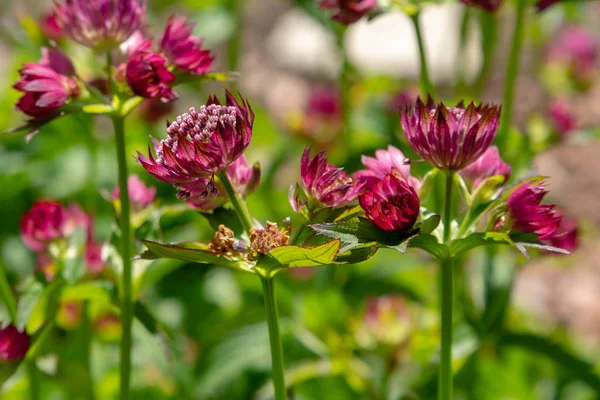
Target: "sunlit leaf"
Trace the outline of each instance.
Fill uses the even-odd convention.
[[[379,247],[375,242],[356,247],[355,247],[340,254],[335,258],[335,263],[344,264],[353,264],[365,261],[369,259],[376,254]]]
[[[452,241],[450,245],[450,251],[453,257],[457,256],[477,247],[489,245],[510,245],[518,250],[527,258],[529,258],[527,247],[565,254],[570,254],[568,251],[558,248],[537,242],[535,235],[519,234],[510,234],[503,232],[480,232],[474,233],[465,238]]]
[[[269,254],[260,258],[257,263],[257,267],[265,268],[284,267],[301,267],[327,265],[333,263],[340,247],[340,240],[334,240],[321,245],[313,247],[285,246],[278,247],[270,251]]]

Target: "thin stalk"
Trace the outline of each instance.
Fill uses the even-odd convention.
[[[441,340],[438,397],[439,400],[453,400],[453,394],[452,355],[453,329],[453,299],[454,283],[452,258],[450,257],[440,262],[441,274],[441,294],[440,298],[441,304]],[[452,206],[453,172],[446,173],[446,188],[444,208],[444,242],[447,246],[451,237],[451,216]]]
[[[227,51],[228,55],[228,67],[230,71],[236,71],[239,66],[239,56],[241,51],[242,43],[243,24],[244,2],[241,0],[229,0],[227,5],[230,12],[233,15],[235,27],[231,37],[228,43]]]
[[[516,0],[516,15],[511,48],[506,72],[503,103],[503,106],[499,130],[497,135],[502,142],[506,141],[508,132],[512,121],[514,93],[516,81],[518,74],[521,51],[524,39],[525,25],[526,20],[525,15],[528,3],[528,0]]]
[[[486,86],[490,70],[495,53],[497,37],[498,23],[497,14],[493,12],[480,11],[480,25],[482,32],[482,42],[483,64],[475,85],[475,92],[477,96],[480,96],[483,92]]]
[[[30,400],[40,400],[40,392],[38,374],[37,368],[35,364],[35,360],[26,360],[25,362],[30,386]]]
[[[240,199],[226,173],[222,172],[217,174],[218,178],[223,185],[230,201],[233,207],[236,212],[241,223],[246,233],[249,234],[253,226],[251,218],[245,203],[242,199]]]
[[[119,187],[121,212],[119,218],[119,223],[121,231],[121,253],[123,265],[122,284],[122,330],[120,370],[120,400],[129,400],[131,368],[132,323],[133,309],[132,286],[132,247],[131,245],[133,240],[130,223],[130,206],[128,184],[128,174],[126,160],[126,153],[124,131],[124,119],[120,116],[113,116],[112,120],[114,127],[117,151],[118,171],[118,181]]]
[[[459,48],[456,55],[455,65],[456,71],[456,80],[457,84],[456,91],[460,96],[465,90],[465,83],[464,68],[463,68],[466,49],[467,45],[469,24],[472,17],[472,7],[464,7],[463,14],[461,20],[460,30],[459,35]]]
[[[275,400],[287,400],[286,392],[285,375],[283,355],[282,345],[280,335],[278,313],[274,288],[274,278],[271,276],[264,276],[260,275],[263,290],[269,333],[272,363],[272,379],[274,387]]]
[[[345,135],[344,139],[346,143],[351,144],[352,142],[353,133],[352,118],[351,119],[352,111],[351,95],[352,83],[352,76],[353,72],[351,64],[350,65],[344,46],[344,38],[346,30],[345,26],[340,25],[336,27],[335,32],[337,36],[337,44],[343,59],[343,66],[340,78],[340,95],[342,119]]]
[[[82,349],[83,359],[86,371],[87,385],[87,395],[89,400],[95,400],[95,394],[93,378],[91,368],[91,359],[92,331],[89,313],[89,304],[84,301],[83,308],[82,319],[81,324],[83,332],[82,339]]]
[[[418,44],[420,60],[420,85],[423,95],[430,95],[435,98],[435,91],[430,79],[423,38],[419,21],[419,12],[418,12],[411,15],[411,19],[413,22]]]
[[[0,298],[6,307],[12,323],[15,324],[17,323],[17,303],[13,293],[6,277],[3,265],[0,262]]]

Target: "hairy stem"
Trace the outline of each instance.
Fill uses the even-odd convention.
[[[225,171],[217,174],[218,179],[220,180],[224,187],[226,191],[228,197],[233,207],[236,212],[241,223],[246,233],[249,235],[251,228],[253,227],[252,220],[245,203],[244,200],[240,199],[227,175]]]
[[[419,51],[420,61],[420,87],[423,95],[429,95],[435,98],[435,90],[432,84],[429,76],[427,60],[425,50],[424,42],[419,21],[419,12],[411,15],[417,39]]]

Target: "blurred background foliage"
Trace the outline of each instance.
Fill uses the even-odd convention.
[[[466,262],[463,281],[473,295],[457,320],[455,352],[457,399],[495,400],[504,399],[596,399],[600,394],[598,347],[600,340],[600,268],[597,249],[599,170],[600,85],[593,79],[585,88],[574,84],[563,68],[548,63],[546,52],[565,25],[580,24],[597,40],[600,3],[566,2],[539,16],[531,13],[515,105],[515,128],[503,143],[502,157],[513,165],[513,179],[524,176],[534,166],[551,179],[552,199],[581,222],[582,247],[570,258],[539,254],[532,263],[504,251],[495,252],[494,289],[511,293],[512,274],[517,276],[506,320],[498,329],[481,329],[470,323],[468,312],[482,313],[482,266],[486,255],[477,253]],[[299,157],[305,145],[326,149],[332,161],[352,171],[360,168],[360,156],[393,144],[415,159],[401,132],[396,111],[398,93],[418,94],[418,56],[408,17],[396,11],[357,24],[347,31],[343,45],[354,73],[351,93],[353,142],[339,141],[340,121],[309,112],[309,98],[313,89],[336,89],[342,56],[326,14],[311,1],[255,0],[238,2],[226,0],[149,0],[150,27],[161,26],[170,14],[181,14],[196,22],[195,31],[217,55],[216,71],[239,70],[240,80],[227,85],[248,97],[257,115],[248,160],[262,163],[262,181],[259,190],[248,199],[250,211],[259,221],[279,221],[288,216],[298,223],[287,202],[287,188],[299,179]],[[436,265],[427,255],[414,251],[404,255],[382,250],[373,259],[358,265],[281,272],[277,288],[289,385],[293,385],[293,399],[434,399],[438,338]],[[257,278],[227,269],[160,260],[152,265],[137,263],[139,271],[147,270],[140,282],[134,338],[133,398],[140,399],[268,399],[271,392],[269,347],[260,286]],[[19,238],[19,220],[35,199],[45,198],[78,203],[95,217],[98,239],[107,241],[115,220],[112,205],[106,198],[115,185],[117,172],[110,124],[106,118],[77,115],[55,120],[26,144],[23,135],[0,135],[0,262],[18,294],[36,269],[36,260]],[[500,102],[513,13],[509,0],[498,15],[498,44],[484,85],[478,84],[486,19],[473,9],[466,15],[463,4],[448,1],[441,5],[427,4],[423,19],[433,79],[440,98],[451,103],[461,98]],[[99,323],[93,301],[72,314],[63,306],[49,344],[38,361],[43,400],[91,398],[81,369],[86,361],[81,347],[92,341],[90,359],[96,399],[113,399],[118,389],[119,318]],[[23,61],[38,60],[40,44],[47,43],[37,23],[51,4],[29,1],[0,3],[2,26],[0,33],[0,132],[22,123],[13,108],[19,94],[10,88]],[[145,104],[127,123],[127,152],[132,156],[148,147],[149,136],[164,137],[165,120],[205,101],[209,93],[222,93],[221,83],[180,87],[180,99],[165,110]],[[179,204],[172,187],[151,178],[131,159],[130,170],[159,191],[154,216],[172,206],[159,219],[163,241],[208,240],[214,232],[204,216]],[[547,110],[554,98],[566,99],[579,125],[575,133],[558,135]],[[89,80],[102,74],[101,64],[91,52],[66,42],[59,44],[72,56],[81,76]],[[1,399],[28,399],[28,384],[22,369],[0,388]],[[414,162],[413,174],[421,177],[427,166]]]

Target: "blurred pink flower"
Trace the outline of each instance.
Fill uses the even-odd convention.
[[[501,5],[503,0],[459,0],[464,4],[472,6],[476,6],[486,11],[490,12],[494,12],[498,10],[498,9]]]
[[[478,159],[466,168],[460,171],[461,176],[472,183],[473,187],[476,188],[487,179],[493,176],[500,175],[504,177],[504,184],[510,178],[511,172],[511,166],[503,161],[496,146],[490,146]]]
[[[598,57],[599,53],[598,48],[599,43],[588,31],[579,26],[568,26],[561,30],[550,44],[548,51],[548,57],[550,61],[565,64],[570,68],[573,75],[576,79],[586,81],[590,79],[590,75],[594,74],[597,67]]]
[[[164,54],[170,61],[172,65],[191,74],[198,75],[204,74],[210,70],[214,59],[209,50],[202,49],[203,39],[193,35],[194,23],[187,23],[185,18],[179,17],[170,17],[160,40],[160,52]]]
[[[130,175],[128,178],[128,189],[131,206],[133,213],[138,212],[146,208],[154,201],[156,194],[156,188],[152,186],[146,186],[143,181],[141,181],[137,175]],[[120,189],[118,185],[113,190],[111,195],[112,201],[119,201]]]
[[[541,203],[547,192],[542,183],[524,182],[513,191],[508,197],[507,202],[508,212],[506,218],[506,222],[511,229],[526,233],[534,233],[538,235],[540,240],[550,240],[554,237],[561,222],[561,215],[555,209],[555,205],[542,205]]]
[[[65,37],[65,33],[59,25],[54,14],[50,13],[42,16],[40,20],[40,27],[44,35],[50,40],[57,41],[57,42],[61,40]]]
[[[369,13],[377,9],[377,0],[320,0],[319,5],[323,8],[329,10],[333,10],[334,12],[332,19],[343,24],[348,25],[357,21]]]
[[[0,361],[11,362],[20,360],[24,358],[30,346],[30,339],[28,333],[19,331],[14,325],[9,325],[4,328],[0,328]]]
[[[483,105],[477,106],[472,103],[465,109],[461,102],[456,107],[447,107],[441,102],[436,109],[433,103],[427,106],[418,99],[415,105],[405,107],[401,112],[401,123],[410,145],[419,156],[441,170],[454,171],[463,169],[479,158],[487,149],[495,137],[499,125],[500,107]]]
[[[50,242],[68,237],[72,233],[75,228],[75,224],[71,216],[65,207],[58,202],[47,200],[41,200],[34,203],[31,209],[24,214],[21,220],[20,226],[21,236],[25,244],[33,251],[44,251]]]
[[[396,169],[408,182],[416,190],[420,188],[420,183],[418,179],[411,176],[410,171],[410,162],[400,150],[389,144],[387,150],[380,149],[375,151],[375,158],[362,155],[361,159],[362,163],[367,169],[358,171],[353,174],[353,178],[357,181],[360,187],[369,188],[382,179],[388,174],[391,174],[393,169]]]
[[[573,111],[570,106],[565,100],[557,99],[551,103],[548,114],[554,128],[559,135],[563,136],[572,132],[578,128],[578,124]]]
[[[391,173],[387,175],[372,186],[365,192],[359,196],[359,204],[364,211],[367,218],[380,229],[390,232],[405,233],[409,232],[415,224],[420,212],[420,203],[419,198],[414,188],[410,186],[407,180],[394,168]]]

